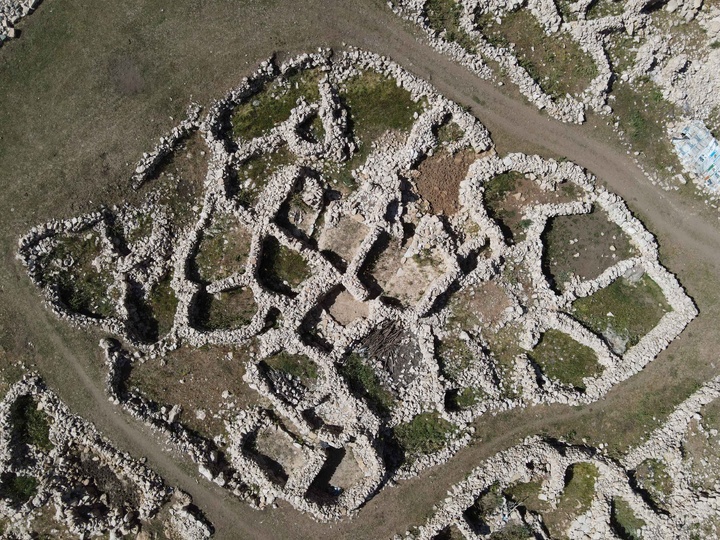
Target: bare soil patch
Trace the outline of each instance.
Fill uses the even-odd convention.
[[[477,158],[477,154],[473,150],[467,149],[453,155],[446,151],[440,151],[422,161],[418,168],[415,178],[418,194],[430,204],[432,212],[450,216],[455,214],[459,209],[459,185],[466,177],[469,167]]]
[[[243,382],[247,349],[213,346],[207,346],[197,349],[182,347],[167,354],[162,362],[151,360],[133,367],[127,384],[128,388],[136,387],[147,397],[164,406],[180,405],[182,409],[178,421],[200,434],[211,437],[224,432],[224,423],[218,413],[227,400],[222,397],[223,392],[229,392],[233,401],[243,408],[259,403],[260,396]]]
[[[605,212],[595,208],[590,214],[559,216],[551,219],[543,236],[545,248],[543,265],[556,287],[562,290],[564,284],[573,273],[583,279],[594,279],[608,268],[620,261],[636,255],[636,249],[630,244],[629,239],[618,226],[611,222]]]
[[[329,251],[338,255],[346,262],[352,261],[360,245],[370,231],[363,223],[360,216],[342,217],[335,227],[325,227],[322,232],[318,241],[318,246],[321,251]]]
[[[476,326],[480,325],[486,328],[495,325],[500,319],[503,313],[511,304],[506,292],[503,287],[493,280],[479,285],[473,285],[465,288],[452,296],[450,302],[451,313],[449,322],[466,330],[471,330]]]
[[[367,317],[369,313],[369,309],[366,303],[357,301],[347,290],[342,290],[339,294],[326,300],[327,309],[331,316],[339,323],[346,326],[359,318]]]

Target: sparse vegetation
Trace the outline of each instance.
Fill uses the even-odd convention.
[[[152,290],[149,297],[149,305],[152,311],[152,314],[157,323],[157,333],[158,337],[163,336],[169,332],[173,325],[178,303],[178,300],[174,290],[171,285],[172,277],[170,273],[155,285]]]
[[[244,267],[250,248],[250,234],[238,224],[233,216],[224,216],[214,221],[211,227],[205,231],[194,260],[195,267],[200,279],[208,283],[214,281],[225,278],[237,273],[244,273]]]
[[[392,395],[382,384],[374,369],[364,362],[361,357],[356,354],[350,354],[338,367],[339,372],[347,381],[352,391],[366,400],[369,406],[377,412],[383,414],[389,414],[394,405],[394,400]]]
[[[319,94],[318,83],[322,73],[318,70],[303,70],[292,74],[280,80],[269,83],[258,93],[249,98],[246,102],[236,107],[231,117],[233,136],[237,138],[250,139],[260,136],[288,118],[298,99],[303,98],[309,103],[319,100]]]
[[[486,522],[489,516],[499,511],[504,503],[504,498],[501,490],[499,484],[494,483],[476,498],[472,506],[464,512],[471,522],[478,525]]]
[[[620,123],[620,127],[626,134],[633,148],[642,154],[642,159],[650,164],[658,171],[666,173],[668,167],[676,171],[681,170],[678,159],[669,139],[665,133],[665,126],[668,121],[675,119],[677,112],[675,107],[664,99],[661,90],[648,78],[642,78],[630,84],[622,82],[615,83],[611,94],[615,96],[615,101],[611,103]]]
[[[543,334],[539,342],[530,354],[532,360],[536,362],[548,377],[582,390],[585,388],[582,378],[595,376],[599,374],[601,370],[595,352],[590,348],[579,343],[565,333],[551,329]]]
[[[460,20],[462,13],[462,6],[455,0],[428,0],[425,4],[425,12],[429,25],[435,32],[439,34],[444,32],[444,36],[447,41],[456,42],[468,52],[473,54],[476,48],[473,39],[460,27]]]
[[[283,166],[291,165],[296,159],[296,156],[288,150],[285,145],[275,151],[250,158],[237,168],[238,185],[234,187],[237,200],[246,207],[254,206],[271,176]]]
[[[456,378],[461,372],[469,367],[473,361],[473,354],[469,347],[467,342],[454,336],[447,336],[438,342],[436,349],[436,353],[443,373],[447,376],[452,379]]]
[[[395,439],[404,452],[406,460],[412,461],[420,456],[434,453],[445,447],[449,438],[456,432],[456,427],[446,420],[440,417],[438,413],[423,413],[414,417],[412,421],[395,426],[393,430]]]
[[[235,329],[249,324],[257,311],[257,307],[254,297],[250,288],[240,288],[226,291],[213,295],[207,293],[203,294],[199,303],[197,319],[202,328],[208,330]]]
[[[271,289],[291,296],[295,294],[294,289],[310,276],[310,268],[304,258],[297,252],[283,245],[274,236],[268,236],[263,243],[259,272],[260,279]]]
[[[597,67],[592,59],[569,34],[561,32],[548,36],[535,16],[527,9],[522,8],[510,13],[503,18],[501,26],[496,23],[494,15],[483,14],[476,17],[476,24],[493,46],[507,48],[511,42],[515,44],[515,53],[519,63],[547,94],[559,99],[567,94],[578,94],[586,89],[593,78],[597,76]]]
[[[667,303],[659,286],[648,275],[643,275],[637,283],[632,283],[624,278],[619,278],[607,287],[586,298],[580,298],[573,303],[572,313],[577,319],[599,335],[604,336],[611,344],[616,343],[618,339],[625,340],[629,346],[635,345],[646,334],[658,324],[663,315],[671,310]],[[618,349],[617,343],[614,347]]]

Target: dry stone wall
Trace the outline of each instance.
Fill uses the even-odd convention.
[[[556,441],[547,441],[537,437],[528,438],[523,443],[495,455],[476,468],[466,480],[453,486],[425,524],[413,532],[407,531],[406,538],[431,539],[450,526],[454,526],[467,538],[485,538],[518,524],[527,528],[538,538],[551,538],[541,516],[508,499],[504,499],[496,510],[485,517],[486,530],[480,532],[468,519],[466,510],[491,489],[501,492],[518,483],[541,481],[540,500],[548,502],[551,508],[556,507],[563,491],[568,468],[578,463],[592,464],[597,470],[591,506],[569,523],[565,534],[572,539],[615,538],[618,532],[611,523],[612,501],[622,497],[636,517],[644,523],[639,532],[642,538],[699,538],[696,527],[717,517],[720,492],[700,492],[692,486],[690,467],[692,463],[682,454],[691,421],[700,419],[703,407],[720,398],[720,378],[714,378],[677,407],[664,424],[652,433],[646,442],[632,449],[619,461],[608,456],[602,444],[597,448],[571,445]],[[642,493],[635,478],[637,468],[647,459],[662,463],[674,487],[665,508],[659,510],[648,502],[647,494]]]
[[[280,66],[269,60],[200,116],[197,107],[190,108],[188,119],[142,158],[132,178],[134,187],[151,190],[145,205],[115,207],[35,227],[19,240],[19,257],[54,313],[77,327],[97,326],[117,338],[103,341],[108,367],[107,390],[111,400],[167,437],[174,447],[194,459],[202,476],[255,505],[264,506],[279,498],[323,521],[350,515],[389,482],[417,475],[423,469],[446,461],[472,438],[471,422],[482,415],[538,403],[586,404],[595,401],[653,360],[698,313],[674,276],[659,264],[656,240],[631,213],[620,198],[595,184],[593,176],[575,164],[521,154],[497,155],[487,130],[474,117],[386,58],[353,49],[331,56],[327,50],[300,56]],[[156,361],[179,347],[198,348],[208,345],[246,345],[253,340],[258,353],[232,361],[245,363],[244,381],[270,405],[240,411],[226,410],[226,432],[209,441],[178,422],[179,405],[158,403],[126,385],[129,372],[140,363]],[[553,216],[588,214],[594,208],[602,209],[630,240],[636,255],[616,262],[595,279],[572,278],[562,293],[555,292],[542,268],[543,234]],[[620,355],[568,313],[572,302],[610,286],[628,272],[646,274],[658,285],[670,309],[650,332]],[[182,138],[200,134],[207,149],[207,172],[189,224],[180,227],[152,189],[161,159],[179,152]],[[495,285],[510,302],[491,328],[469,327],[459,336],[473,356],[462,372],[450,378],[439,361],[440,346],[451,335],[449,296],[486,284]],[[372,141],[360,141],[349,127],[361,122],[341,97],[354,87],[375,80],[387,81],[409,94],[409,105],[416,108],[407,129],[389,129]],[[525,237],[512,242],[488,210],[485,194],[495,177],[505,173],[518,173],[542,193],[555,194],[567,186],[576,196],[571,202],[534,204],[523,210]],[[555,329],[594,351],[601,369],[580,389],[548,377],[529,355],[547,329]],[[412,186],[419,164],[442,152],[475,156],[459,186],[457,214],[448,216],[433,213]],[[301,73],[318,73],[317,89],[293,103],[288,117],[255,137],[236,136],[228,126],[237,107],[259,104],[264,87],[278,100]],[[209,282],[198,278],[195,269],[206,230],[221,217],[234,223],[251,238],[242,264],[231,275]],[[111,315],[74,309],[62,275],[80,263],[65,252],[68,239],[93,247],[91,267],[105,271]],[[310,237],[291,231],[280,215],[299,198],[309,209],[321,238],[349,220],[360,233],[355,251],[340,263]],[[207,329],[197,322],[203,298],[239,289],[250,290],[257,310],[247,322],[236,327]],[[440,447],[401,462],[388,458],[387,439],[426,415],[448,427]],[[429,276],[410,299],[397,301],[368,282],[368,273],[385,240],[401,246],[390,270],[399,281],[407,271]],[[359,355],[394,399],[390,411],[380,412],[341,375],[349,353]],[[164,280],[175,299],[168,331],[153,338],[138,331],[138,315]],[[269,284],[264,264],[269,238],[309,269],[300,283]],[[281,433],[296,464],[275,473],[253,445],[260,433]],[[244,198],[253,184],[238,180],[240,170],[285,151],[293,161],[266,174],[255,202]],[[305,357],[317,373],[311,382],[268,369],[266,361],[280,354]],[[515,328],[519,351],[505,368],[489,350],[488,333]],[[347,466],[361,472],[356,480],[345,488],[318,488],[319,479],[339,455]],[[341,290],[367,313],[344,325],[332,312],[327,301]],[[461,411],[447,406],[447,395],[463,387],[482,390],[482,397]],[[332,172],[360,154],[367,157],[351,169],[352,183],[341,185]],[[308,138],[303,127],[317,116],[324,135]],[[439,130],[453,125],[458,134],[452,141],[440,141]],[[144,235],[129,241],[145,217],[149,222]],[[520,282],[507,276],[514,268],[524,276]],[[392,346],[378,347],[378,339],[392,339]],[[429,252],[436,262],[423,262]]]

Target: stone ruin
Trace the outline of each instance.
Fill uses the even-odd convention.
[[[99,434],[93,425],[70,412],[52,391],[36,376],[30,375],[11,387],[0,404],[0,469],[2,473],[2,495],[0,499],[0,519],[5,521],[3,538],[19,539],[32,538],[33,525],[42,511],[52,511],[54,521],[72,534],[85,539],[107,533],[112,538],[139,533],[146,522],[154,517],[169,502],[173,492],[156,473],[127,454],[117,450]],[[178,539],[197,540],[211,537],[212,527],[194,510],[187,510],[191,501],[185,494],[175,492],[182,499],[171,508],[173,527]],[[29,428],[18,408],[26,408],[35,416],[41,416],[30,427],[30,436],[17,430]],[[44,424],[47,432],[44,437],[38,424]]]
[[[540,109],[545,109],[549,115],[564,122],[583,123],[586,109],[605,115],[611,112],[608,96],[614,76],[628,81],[649,75],[663,90],[663,98],[683,108],[690,118],[705,119],[720,103],[720,81],[717,76],[720,51],[712,45],[720,36],[720,10],[712,6],[701,9],[704,3],[700,0],[686,2],[673,0],[657,2],[653,0],[615,2],[615,13],[588,18],[590,8],[595,2],[583,0],[571,3],[551,0],[461,0],[446,2],[459,10],[458,31],[463,32],[473,44],[471,49],[459,43],[456,36],[430,26],[427,11],[431,2],[424,0],[395,0],[387,2],[393,11],[423,29],[436,49],[448,55],[484,79],[493,79],[502,71],[525,97]],[[507,14],[526,9],[539,23],[548,37],[569,35],[593,61],[598,72],[585,90],[574,95],[550,96],[518,60],[512,42],[508,45],[493,43],[478,25],[475,18],[479,15],[488,15],[500,25]],[[663,7],[670,17],[672,27],[696,20],[706,33],[698,45],[690,38],[675,42],[668,39],[663,26],[654,20],[651,13]],[[631,45],[636,52],[635,65],[621,74],[616,72],[609,59],[608,48],[622,35],[632,38]]]
[[[19,20],[33,12],[36,7],[40,4],[41,0],[0,0],[0,47],[4,41],[17,37],[17,32],[14,26]]]
[[[613,506],[621,498],[641,523],[632,538],[709,538],[717,536],[717,517],[720,511],[720,485],[715,468],[709,475],[715,477],[712,486],[706,484],[702,490],[697,488],[696,458],[688,456],[687,445],[693,423],[703,439],[713,439],[717,434],[716,428],[707,433],[701,424],[703,408],[720,398],[720,378],[716,378],[703,386],[677,407],[664,424],[651,433],[647,441],[631,450],[620,459],[608,456],[603,444],[596,447],[571,445],[560,441],[531,437],[521,444],[499,453],[482,463],[467,478],[450,489],[445,499],[422,527],[406,534],[405,538],[424,539],[440,538],[452,526],[465,538],[483,538],[515,528],[525,531],[529,537],[546,539],[551,537],[541,515],[525,505],[526,501],[498,495],[492,505],[485,503],[482,507],[485,512],[480,521],[472,511],[489,494],[507,493],[508,488],[530,482],[539,483],[538,501],[544,502],[549,511],[557,507],[567,484],[568,469],[579,463],[592,465],[596,473],[590,504],[568,524],[562,533],[573,539],[589,539],[616,538],[625,531],[619,531],[615,522]],[[649,462],[655,465],[657,474],[673,485],[660,500],[650,485],[644,485],[638,471]]]
[[[279,66],[270,60],[202,114],[193,105],[186,119],[140,161],[132,178],[133,187],[146,193],[145,203],[112,207],[35,227],[20,239],[18,255],[52,311],[73,326],[100,329],[115,337],[102,340],[108,366],[107,391],[112,401],[156,430],[197,463],[201,475],[260,508],[280,498],[320,520],[335,520],[353,513],[389,482],[417,475],[423,469],[446,461],[471,439],[473,421],[479,416],[539,403],[587,404],[601,398],[611,387],[641,370],[681,332],[698,312],[675,278],[658,261],[658,244],[619,197],[596,185],[592,176],[576,164],[520,154],[497,155],[486,129],[472,115],[384,57],[353,49],[332,55],[326,50],[299,56]],[[226,361],[244,363],[247,387],[262,397],[262,404],[239,410],[226,392],[225,431],[210,439],[178,422],[181,407],[155,402],[127,383],[129,372],[141,363],[160,362],[172,350],[217,345],[239,347],[254,346],[244,359],[231,355]],[[544,232],[553,217],[587,214],[600,208],[632,245],[633,256],[616,260],[592,280],[572,275],[559,292],[543,270]],[[630,346],[617,347],[573,318],[571,304],[632,276],[646,276],[657,284],[669,308],[655,327]],[[351,89],[376,79],[409,94],[409,128],[386,130],[371,140],[359,140],[355,131],[364,121],[346,98]],[[577,386],[553,378],[528,354],[551,329],[592,350],[600,367]],[[435,156],[472,156],[459,179],[455,213],[437,213],[416,189],[423,163]],[[522,206],[523,233],[512,238],[490,212],[484,196],[495,178],[506,173],[516,174],[536,190],[543,202]],[[200,135],[207,168],[197,200],[175,201],[182,189],[157,183],[165,159],[182,155],[184,140]],[[236,135],[232,122],[238,108],[251,112],[267,98],[277,100],[302,86],[308,86],[281,120],[248,138]],[[392,438],[419,418],[444,427],[442,444],[402,462]],[[205,306],[231,292],[251,297],[255,307],[242,321],[210,328],[202,323]],[[499,297],[497,314],[456,315],[453,298],[492,288]],[[368,369],[391,403],[382,407],[343,373],[351,360]],[[209,271],[205,265],[206,242],[215,237],[224,247],[240,238],[248,239],[243,255],[227,260],[222,247]],[[275,276],[267,255],[280,253],[308,270],[299,278]],[[156,291],[170,297],[169,324],[152,326]],[[517,348],[503,364],[490,341],[504,332]],[[304,362],[305,373],[292,375],[270,365],[277,357]],[[466,351],[453,370],[440,357],[448,347]],[[462,407],[452,406],[452,397],[470,389],[472,402]],[[231,224],[232,235],[216,231],[219,223]],[[91,285],[96,294],[78,294],[79,287]],[[279,160],[267,169],[259,159]]]

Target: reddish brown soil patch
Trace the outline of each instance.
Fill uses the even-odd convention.
[[[464,150],[453,155],[445,151],[441,151],[423,161],[418,168],[418,173],[415,179],[418,194],[430,204],[433,212],[448,215],[454,215],[459,209],[459,185],[466,177],[469,167],[477,158],[477,154],[472,150]]]

